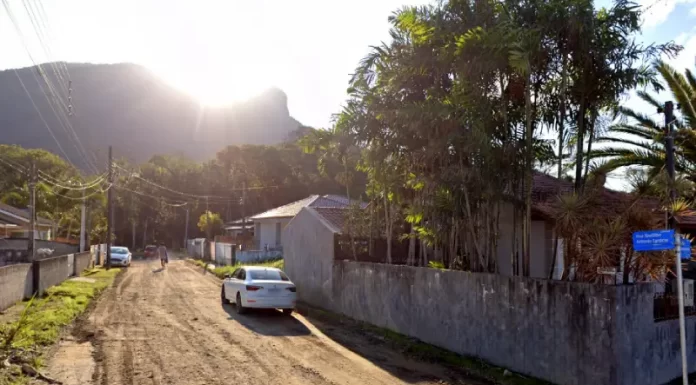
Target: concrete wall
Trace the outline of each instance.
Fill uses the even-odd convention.
[[[622,377],[620,384],[664,384],[681,375],[681,366],[678,319],[658,322],[653,322],[653,299],[655,292],[663,290],[659,285],[643,284],[636,285],[624,285],[614,287],[617,293],[615,323],[616,327],[615,340],[616,357],[619,364],[618,371]],[[696,316],[686,316],[686,333],[687,359],[690,372],[696,371]]]
[[[72,275],[72,269],[69,268],[68,262],[69,256],[65,255],[63,256],[53,257],[33,262],[35,271],[38,265],[39,282],[37,290],[40,296],[44,293],[46,289],[62,282]]]
[[[16,264],[0,267],[0,311],[23,299],[31,297],[34,292],[34,273],[38,273],[39,283],[39,295],[43,294],[47,288],[59,284],[71,276],[79,274],[92,264],[92,252],[80,253],[48,258],[28,263]]]
[[[353,318],[396,331],[461,354],[478,357],[511,370],[563,385],[605,384],[614,385],[659,385],[680,375],[678,332],[678,321],[654,322],[652,311],[654,285],[608,286],[532,279],[489,274],[343,261],[334,261],[332,276],[323,278],[330,282],[331,294],[316,295],[317,284],[304,276],[318,260],[305,260],[301,267],[304,274],[293,274],[301,300],[344,314]],[[687,324],[689,363],[696,361],[696,319],[689,316]]]
[[[80,275],[82,272],[90,267],[92,263],[92,256],[91,252],[85,252],[79,253],[74,255],[74,268],[73,275]]]
[[[216,264],[221,265],[233,265],[235,262],[235,245],[228,243],[219,242],[215,242],[215,260]]]
[[[30,297],[32,293],[32,265],[28,263],[16,264],[3,267],[0,267],[0,311],[5,309],[24,298]]]
[[[283,244],[284,268],[286,272],[296,285],[302,299],[307,302],[325,307],[332,299],[332,286],[331,281],[334,251],[334,235],[337,231],[311,208],[303,208],[286,227],[283,234]]]
[[[28,239],[19,238],[21,239],[0,239],[0,266],[16,263],[24,263],[29,262],[27,250],[28,248]],[[53,250],[52,256],[64,255],[78,252],[79,246],[52,241],[40,240],[35,241],[37,251],[38,249],[48,249]]]

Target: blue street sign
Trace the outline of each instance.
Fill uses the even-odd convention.
[[[634,232],[632,237],[633,239],[633,249],[636,251],[657,251],[673,249],[675,248],[675,235],[674,230],[651,230],[647,231]]]
[[[680,258],[683,259],[690,259],[691,257],[691,241],[685,237],[683,236],[681,237],[680,254]]]

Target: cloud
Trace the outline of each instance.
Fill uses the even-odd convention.
[[[675,68],[682,73],[686,69],[694,70],[696,67],[696,31],[692,30],[689,34],[680,34],[676,39],[682,38],[682,42],[677,43],[683,45],[684,48],[677,57],[667,61]],[[687,35],[683,37],[682,35]]]
[[[646,28],[650,28],[658,26],[666,22],[671,13],[672,13],[678,4],[689,4],[696,3],[696,0],[639,0],[639,3],[643,9],[643,26]],[[694,14],[696,8],[693,8],[690,13]]]

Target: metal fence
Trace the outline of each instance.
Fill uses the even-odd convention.
[[[678,319],[679,317],[678,295],[676,293],[666,292],[662,292],[654,294],[653,307],[653,315],[655,321],[664,321],[674,319]],[[685,316],[692,316],[696,315],[696,306],[684,306]]]

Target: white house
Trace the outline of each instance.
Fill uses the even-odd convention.
[[[255,246],[259,249],[278,249],[282,248],[282,233],[287,224],[305,207],[324,208],[345,208],[349,207],[351,203],[346,197],[337,195],[312,195],[306,198],[254,215],[250,219],[254,224],[254,230]],[[353,201],[356,203],[365,206],[364,202]]]

